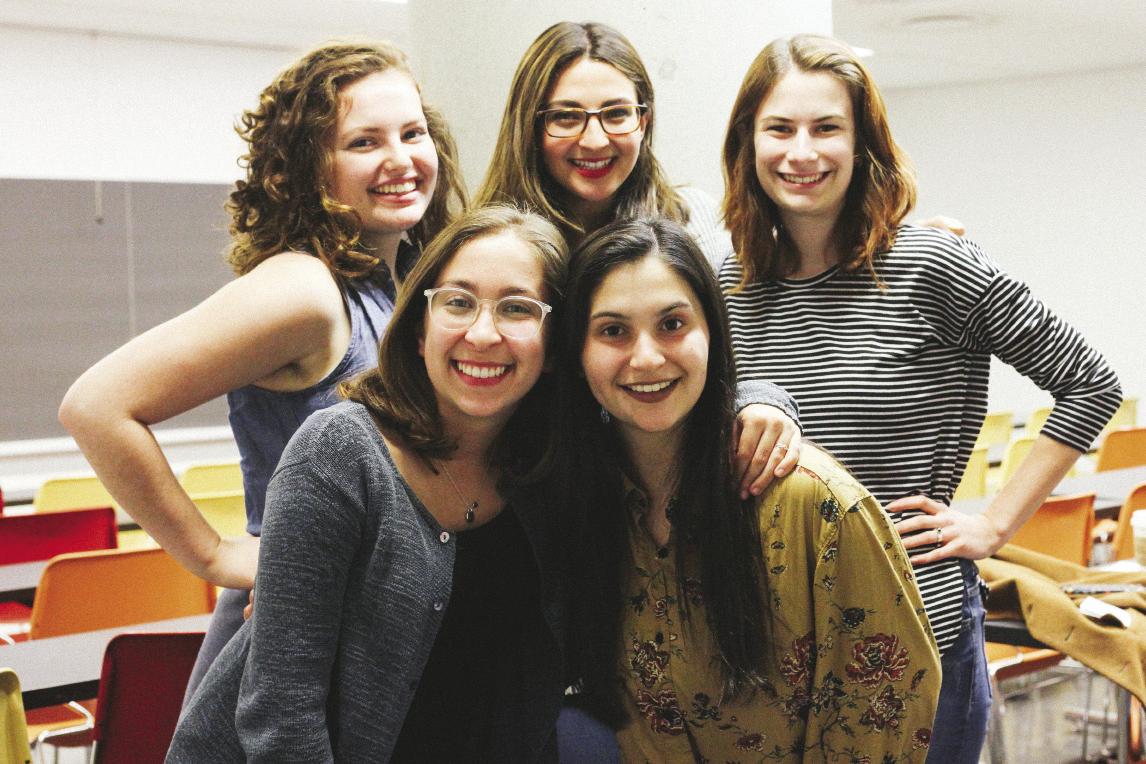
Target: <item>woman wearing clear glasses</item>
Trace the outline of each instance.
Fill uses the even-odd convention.
[[[499,202],[526,205],[556,222],[571,246],[609,221],[644,216],[663,216],[687,226],[711,264],[718,266],[731,251],[727,232],[721,227],[714,200],[699,190],[672,187],[652,150],[655,98],[650,78],[636,50],[620,32],[600,23],[558,22],[541,33],[524,54],[513,77],[494,155],[477,197],[479,203]],[[797,462],[800,440],[796,406],[786,391],[765,382],[755,382],[741,391],[741,400],[759,403],[740,410],[740,433],[735,462],[743,493],[758,495],[774,477],[785,475]]]
[[[310,416],[291,440],[268,488],[253,615],[221,653],[187,707],[174,738],[167,762],[514,761],[556,760],[554,725],[561,701],[563,644],[557,540],[543,502],[532,500],[533,482],[555,456],[559,443],[549,422],[548,314],[561,295],[568,258],[564,240],[556,228],[539,216],[496,206],[465,214],[433,241],[408,277],[380,350],[379,366],[343,388],[350,400]]]

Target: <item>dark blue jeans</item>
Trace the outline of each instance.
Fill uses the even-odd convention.
[[[985,655],[983,623],[985,616],[977,568],[971,560],[960,560],[964,587],[961,630],[957,639],[941,658],[943,677],[936,715],[933,723],[931,743],[927,759],[928,764],[977,764],[985,740],[991,697]]]
[[[607,726],[580,709],[567,703],[561,710],[557,724],[557,735],[560,764],[609,764],[620,761],[620,754],[613,731]]]

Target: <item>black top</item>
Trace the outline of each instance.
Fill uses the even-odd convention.
[[[444,618],[393,753],[393,762],[458,761],[492,761],[490,734],[493,729],[499,683],[521,670],[517,646],[505,639],[505,635],[525,632],[525,614],[539,609],[538,575],[527,538],[515,514],[507,508],[484,526],[455,534],[457,549],[451,595]]]

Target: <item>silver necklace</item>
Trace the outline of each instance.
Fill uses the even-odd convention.
[[[465,510],[464,519],[467,524],[472,524],[475,520],[475,513],[480,503],[476,499],[468,501],[462,493],[445,463],[442,461],[441,466],[453,489],[460,500]]]

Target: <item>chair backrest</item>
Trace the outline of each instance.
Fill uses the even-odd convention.
[[[1014,429],[1014,414],[1008,410],[998,412],[990,412],[986,414],[975,444],[976,447],[990,447],[994,445],[1003,445],[1009,442]]]
[[[0,737],[0,762],[7,764],[30,764],[31,754],[20,685],[16,674],[11,668],[0,668]]]
[[[184,470],[179,479],[180,483],[188,494],[197,494],[227,491],[243,491],[242,473],[238,462],[194,465]]]
[[[1078,495],[1048,498],[1011,539],[1010,543],[1070,562],[1085,566],[1089,564],[1091,547],[1091,532],[1094,522],[1094,510],[1095,494],[1090,493]]]
[[[192,493],[190,497],[209,524],[222,536],[245,535],[247,522],[243,490],[238,491],[222,491],[199,494]]]
[[[117,548],[117,527],[115,513],[111,506],[36,514],[0,516],[0,564],[10,564],[49,559],[62,553]]]
[[[1013,476],[1019,465],[1028,455],[1036,440],[1036,436],[1024,434],[1012,440],[1008,445],[1001,464],[1001,478],[1000,485],[1005,484]]]
[[[1113,553],[1113,559],[1117,560],[1134,558],[1134,550],[1133,533],[1130,522],[1132,513],[1137,510],[1146,509],[1146,481],[1133,488],[1119,511],[1117,526],[1112,539]]]
[[[204,636],[202,632],[192,633],[127,633],[116,636],[109,643],[105,652],[100,681],[94,728],[95,749],[93,761],[97,764],[162,764],[178,721],[184,692]]]
[[[29,639],[35,639],[79,632],[139,624],[166,619],[211,612],[215,603],[215,587],[182,568],[164,549],[111,550],[61,555],[52,559],[45,568],[38,586],[30,620]]]
[[[89,476],[86,477],[72,477],[50,478],[40,485],[33,498],[33,506],[37,512],[114,505],[114,501],[97,477]]]
[[[1138,423],[1137,419],[1138,399],[1135,397],[1124,398],[1104,429],[1110,431],[1126,427],[1136,427]]]
[[[1037,436],[1054,408],[1051,406],[1046,406],[1035,409],[1029,415],[1025,427],[1025,435],[1032,436]]]
[[[1106,435],[1098,450],[1095,463],[1095,471],[1105,471],[1146,465],[1146,427],[1130,427],[1110,431]]]
[[[985,496],[987,492],[988,447],[974,447],[967,463],[962,479],[954,494],[954,500],[976,499]]]

